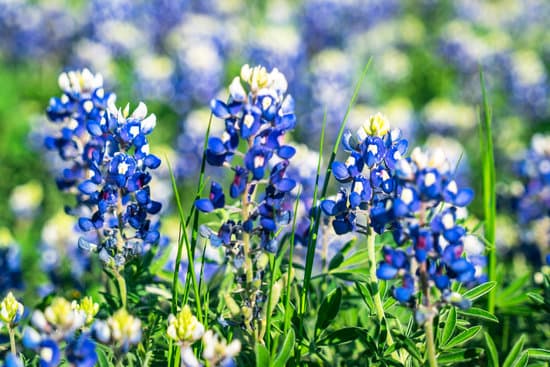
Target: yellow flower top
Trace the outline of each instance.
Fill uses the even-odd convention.
[[[16,300],[12,293],[13,292],[9,292],[0,304],[0,321],[1,321],[7,324],[14,324],[18,322],[22,315],[24,311],[24,306]]]
[[[178,342],[187,343],[192,343],[201,338],[204,333],[204,327],[192,313],[189,306],[185,305],[181,311],[176,316],[170,315],[168,322],[169,324],[167,329],[167,333],[170,338]]]
[[[62,297],[55,297],[50,306],[45,309],[44,314],[45,318],[49,323],[57,328],[65,330],[72,330],[76,329],[81,326],[82,326],[83,318],[80,314],[73,309],[72,305],[69,301]]]
[[[86,317],[85,321],[86,325],[90,325],[93,321],[95,316],[99,310],[99,304],[95,303],[91,297],[86,296],[79,303],[75,301],[72,302],[72,308],[77,311],[80,311],[84,313]]]
[[[261,66],[256,66],[251,68],[248,64],[244,64],[241,69],[241,76],[242,80],[249,84],[252,90],[256,90],[264,88],[268,86],[270,80],[269,75],[265,67]]]
[[[141,339],[141,321],[128,313],[125,309],[120,309],[112,316],[107,320],[107,324],[108,324],[111,331],[111,335],[112,339],[125,343],[127,342],[135,344]]]
[[[390,124],[387,118],[382,114],[379,111],[376,115],[370,116],[368,121],[363,124],[363,129],[367,135],[372,136],[376,136],[381,137],[385,135],[389,132],[390,128]]]

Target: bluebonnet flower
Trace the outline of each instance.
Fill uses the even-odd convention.
[[[454,180],[450,166],[441,152],[426,153],[415,147],[410,157],[397,162],[395,171],[396,181],[395,197],[388,200],[386,206],[392,214],[390,226],[397,244],[407,246],[405,250],[386,248],[377,272],[378,277],[382,279],[402,278],[402,284],[393,289],[393,295],[399,301],[410,305],[421,313],[421,307],[416,305],[416,295],[419,290],[424,296],[422,303],[423,307],[433,307],[428,294],[433,284],[441,293],[441,302],[450,302],[463,308],[469,306],[469,302],[452,293],[451,286],[453,280],[469,286],[485,281],[485,277],[479,272],[485,261],[479,246],[472,246],[473,239],[458,222],[458,209],[467,206],[473,198],[473,191],[468,188],[459,188]],[[467,244],[471,253],[464,251]],[[416,273],[411,272],[414,268],[419,269]]]
[[[214,115],[225,120],[225,130],[221,137],[210,136],[206,153],[207,162],[213,166],[222,166],[232,170],[234,177],[229,189],[229,197],[240,200],[235,205],[226,204],[222,186],[213,182],[209,199],[198,199],[194,206],[205,213],[224,206],[229,210],[230,219],[224,221],[216,231],[203,225],[200,232],[215,246],[224,246],[227,255],[238,272],[236,282],[247,292],[241,295],[244,311],[240,318],[244,328],[250,331],[261,318],[265,297],[263,283],[264,269],[267,264],[265,252],[276,252],[278,248],[276,235],[281,225],[289,223],[291,212],[286,204],[289,194],[297,184],[286,173],[291,159],[297,151],[294,147],[284,144],[284,135],[295,127],[294,101],[290,95],[285,95],[287,84],[285,77],[275,68],[269,73],[263,66],[251,67],[244,65],[241,70],[241,76],[234,78],[229,88],[229,98],[226,102],[212,99],[211,108]],[[238,150],[240,141],[247,146],[246,152],[242,153]],[[246,83],[248,91],[243,87],[242,82]]]
[[[126,353],[130,350],[131,346],[137,344],[141,341],[142,333],[141,321],[137,318],[129,314],[126,309],[121,309],[117,311],[105,321],[101,320],[96,320],[91,328],[93,337],[101,343],[117,348],[124,353]]]
[[[57,148],[62,158],[74,162],[71,168],[65,170],[58,184],[61,188],[77,188],[79,207],[71,212],[79,215],[78,225],[83,232],[95,231],[97,239],[91,241],[82,237],[78,244],[84,249],[98,251],[100,257],[105,263],[120,267],[131,257],[140,254],[159,240],[158,224],[150,217],[160,211],[162,205],[151,198],[150,182],[152,177],[149,171],[158,168],[161,162],[159,158],[149,152],[147,137],[156,125],[156,115],[147,116],[147,107],[141,102],[130,116],[128,105],[124,110],[114,108],[114,99],[103,91],[101,77],[86,70],[60,75],[60,84],[65,93],[61,99],[52,99],[46,114],[52,121],[70,125],[61,129],[61,137],[46,138],[47,147]]]
[[[12,292],[9,292],[3,299],[0,303],[0,320],[1,326],[6,325],[10,328],[12,328],[20,322],[24,312],[24,308],[23,304],[17,301]]]
[[[349,155],[345,162],[335,161],[332,165],[332,172],[336,180],[349,186],[349,193],[346,187],[341,188],[336,200],[327,199],[321,203],[321,208],[325,214],[334,218],[332,224],[337,235],[355,231],[366,233],[368,228],[366,224],[361,224],[356,220],[370,216],[370,223],[376,231],[381,232],[393,217],[387,214],[385,202],[395,190],[395,181],[392,175],[396,165],[402,158],[408,146],[408,142],[402,138],[399,130],[395,129],[390,131],[390,124],[383,115],[378,114],[370,117],[366,123],[353,134],[347,130],[342,143],[345,150]],[[358,217],[361,212],[365,215]]]
[[[90,324],[98,310],[99,306],[88,297],[84,298],[80,303],[75,301],[71,302],[61,297],[56,297],[44,311],[36,310],[32,313],[31,322],[32,326],[28,326],[23,330],[22,343],[24,347],[37,353],[39,357],[39,366],[54,367],[59,365],[64,355],[71,364],[82,367],[94,366],[97,361],[97,355],[95,351],[95,344],[90,338],[86,326]],[[66,349],[61,348],[63,343],[67,345]]]
[[[208,362],[210,366],[218,366],[229,367],[236,366],[234,359],[241,349],[241,344],[239,340],[235,339],[229,343],[211,330],[207,330],[202,337],[204,348],[201,356]]]
[[[4,228],[0,228],[0,267],[2,271],[0,274],[0,295],[4,295],[7,291],[21,289],[23,288],[23,281],[21,263],[20,245],[16,243],[8,229]]]

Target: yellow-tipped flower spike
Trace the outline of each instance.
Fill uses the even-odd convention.
[[[379,112],[375,115],[370,117],[368,121],[362,126],[366,134],[372,136],[376,136],[381,137],[385,135],[389,132],[390,128],[390,124],[387,118]]]
[[[172,315],[169,315],[167,333],[170,338],[181,343],[190,344],[201,338],[204,333],[204,327],[192,313],[189,306],[185,305],[181,311],[176,316]]]
[[[13,292],[9,292],[0,304],[0,321],[9,325],[14,325],[18,323],[22,316],[24,311],[24,306],[16,300],[12,293]]]
[[[106,321],[111,331],[111,336],[113,340],[121,342],[123,344],[137,344],[141,339],[141,321],[131,315],[124,309],[120,309]]]
[[[74,330],[82,326],[85,320],[85,316],[74,310],[71,303],[63,297],[55,297],[50,306],[45,309],[44,314],[47,321],[56,328],[64,330]]]
[[[99,310],[99,304],[95,303],[91,297],[86,296],[78,303],[75,301],[72,302],[72,308],[77,311],[84,313],[86,317],[86,322],[85,320],[86,325],[90,325],[93,321],[95,316]]]
[[[250,85],[251,90],[255,91],[259,89],[266,88],[270,82],[269,74],[266,69],[262,66],[256,66],[252,68],[246,63],[241,69],[241,78]]]

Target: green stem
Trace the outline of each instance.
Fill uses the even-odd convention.
[[[15,341],[15,330],[10,326],[12,325],[8,325],[8,328],[10,343],[11,352],[15,357],[17,353]]]
[[[126,308],[127,302],[127,293],[126,282],[124,276],[120,273],[119,269],[115,269],[114,273],[117,281],[119,294],[122,304],[122,308]]]
[[[437,367],[438,365],[436,357],[436,352],[434,340],[433,323],[433,317],[429,317],[424,326],[426,338],[426,342],[428,358],[429,366],[432,367]]]

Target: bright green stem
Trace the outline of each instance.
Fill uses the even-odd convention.
[[[126,308],[127,302],[127,291],[126,282],[124,276],[120,273],[119,269],[115,269],[114,273],[117,281],[118,288],[119,294],[122,304],[122,308]]]
[[[17,355],[15,340],[15,331],[11,325],[8,325],[8,329],[10,342],[11,353],[15,356]]]
[[[424,326],[426,339],[427,353],[428,361],[430,367],[437,367],[438,365],[436,357],[436,352],[434,340],[433,323],[433,317],[429,317]]]

